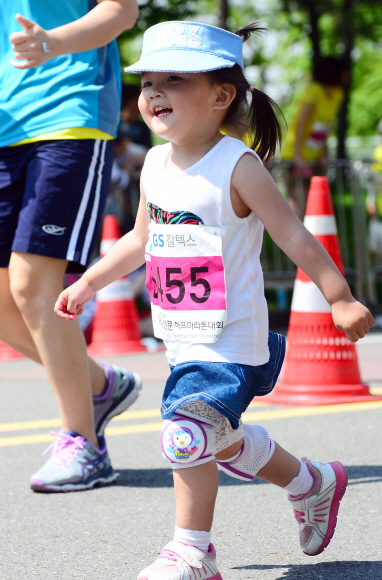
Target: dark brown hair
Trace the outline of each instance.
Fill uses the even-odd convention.
[[[249,92],[250,84],[245,77],[240,65],[236,64],[232,67],[217,69],[208,73],[212,81],[217,84],[231,83],[236,89],[236,95],[229,108],[222,127],[242,138],[248,131],[253,139],[250,146],[265,163],[274,156],[277,145],[281,143],[281,128],[275,112],[276,110],[283,116],[278,106],[271,98],[261,91],[255,88]],[[244,43],[252,33],[261,34],[265,29],[260,27],[255,23],[239,29],[234,33],[241,36]],[[250,100],[248,104],[248,95]]]
[[[325,57],[319,57],[314,66],[313,75],[313,79],[319,83],[337,86],[342,86],[344,83],[343,77],[345,72],[349,70],[348,64],[343,57],[333,56],[327,56]]]

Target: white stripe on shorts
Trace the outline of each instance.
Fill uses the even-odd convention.
[[[105,160],[105,153],[107,142],[105,139],[103,142],[101,156],[98,171],[98,177],[97,182],[94,202],[90,220],[89,221],[88,228],[85,239],[82,253],[80,262],[82,265],[86,265],[89,250],[90,246],[92,240],[97,219],[100,198],[100,194],[102,182],[102,174],[104,166]]]
[[[95,140],[93,154],[88,173],[88,175],[79,209],[69,243],[66,259],[70,261],[74,260],[75,251],[80,231],[83,221],[88,203],[95,174],[95,168],[98,161],[101,139]]]

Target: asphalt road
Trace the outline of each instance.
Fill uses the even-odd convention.
[[[160,419],[158,408],[168,369],[163,353],[120,357],[113,362],[140,372],[144,380],[142,394],[129,413],[110,424],[107,440],[110,454],[119,478],[113,486],[85,492],[46,495],[33,493],[28,486],[29,477],[45,461],[39,455],[50,442],[49,431],[59,429],[57,406],[43,369],[28,361],[0,363],[0,580],[110,580],[136,580],[139,571],[154,560],[159,551],[172,537],[174,513],[172,473],[159,450]],[[338,527],[331,544],[323,554],[315,558],[304,556],[299,548],[297,526],[284,491],[259,481],[248,484],[222,475],[213,530],[213,541],[217,549],[220,571],[224,580],[323,579],[327,580],[382,579],[382,456],[381,447],[382,402],[363,406],[357,404],[319,410],[255,406],[247,412],[248,421],[266,426],[273,438],[294,454],[322,461],[340,460],[349,470],[349,485],[340,510]],[[382,335],[373,334],[362,341],[359,348],[362,377],[382,395]]]

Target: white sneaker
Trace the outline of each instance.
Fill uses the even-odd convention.
[[[314,480],[313,488],[306,494],[301,496],[287,496],[294,510],[295,518],[299,524],[300,536],[300,544],[305,554],[311,556],[319,555],[329,544],[334,534],[340,502],[345,493],[348,480],[347,472],[340,462],[335,462],[326,464],[304,460]]]
[[[211,543],[207,553],[200,550],[195,547],[176,541],[171,541],[162,551],[155,562],[143,570],[138,576],[138,580],[193,580],[196,578],[199,580],[223,580],[217,569],[216,560],[216,551]]]
[[[32,490],[38,492],[63,492],[87,490],[97,486],[103,486],[114,482],[117,476],[113,470],[107,451],[105,438],[98,436],[99,448],[95,447],[92,443],[74,431],[67,431],[58,433],[50,432],[59,438],[47,448],[43,455],[52,448],[52,452],[48,460],[30,480]]]

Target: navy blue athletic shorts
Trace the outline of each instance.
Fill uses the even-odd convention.
[[[89,262],[93,251],[102,217],[110,184],[113,155],[113,141],[101,140],[57,140],[39,142],[17,146],[0,148],[0,267],[8,267],[12,250],[67,260],[69,261],[68,271],[81,272],[85,270]]]

